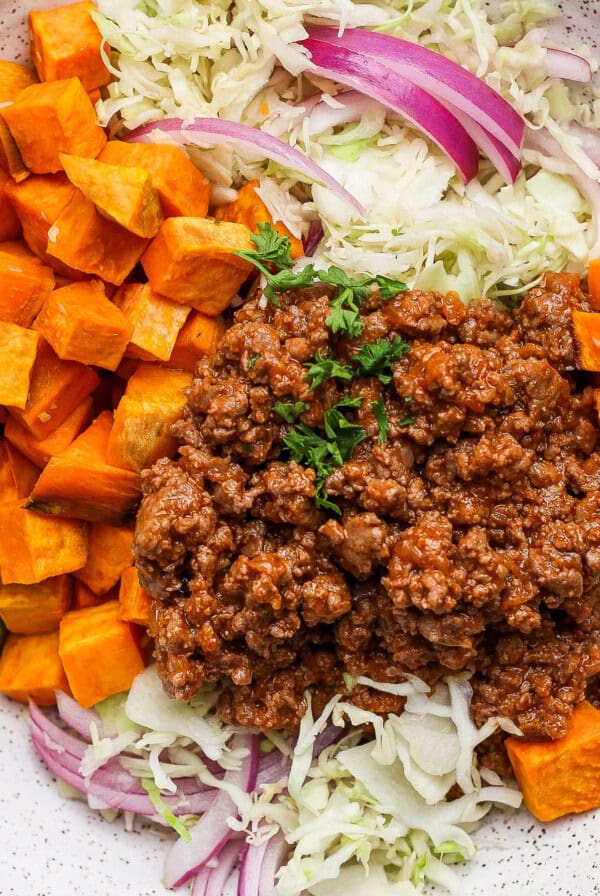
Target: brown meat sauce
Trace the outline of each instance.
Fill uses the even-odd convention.
[[[591,679],[600,669],[600,458],[592,389],[577,374],[570,310],[588,307],[575,276],[549,274],[513,314],[480,300],[465,309],[455,297],[412,291],[385,302],[372,294],[362,307],[362,337],[351,341],[334,338],[326,326],[329,299],[320,289],[283,295],[281,309],[253,298],[238,310],[214,360],[200,364],[188,397],[188,409],[174,430],[182,446],[178,461],[160,460],[144,477],[144,497],[136,530],[136,557],[142,581],[154,598],[156,657],[165,688],[174,697],[188,698],[206,681],[223,681],[219,710],[226,720],[268,728],[294,728],[306,709],[305,690],[311,689],[316,710],[336,691],[376,713],[398,710],[402,700],[358,685],[347,692],[348,674],[395,682],[412,672],[432,684],[445,674],[466,670],[473,672],[473,714],[478,726],[494,713],[511,717],[526,735],[556,738],[565,733],[574,706],[598,687]],[[347,394],[364,399],[349,415],[369,435],[326,481],[327,491],[343,510],[340,517],[326,515],[314,506],[315,472],[288,460],[282,441],[290,427],[272,410],[276,401],[309,403],[300,420],[313,428],[322,425],[324,412]],[[409,353],[394,363],[392,383],[384,386],[376,379],[330,380],[311,393],[304,364],[320,352],[346,361],[362,344],[399,336],[411,344]],[[372,404],[383,393],[390,425],[388,442],[380,444]],[[503,754],[494,743],[489,757],[499,769]]]

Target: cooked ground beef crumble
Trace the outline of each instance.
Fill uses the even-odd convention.
[[[349,675],[396,682],[410,671],[432,684],[445,674],[469,669],[473,674],[473,715],[478,726],[495,713],[511,717],[527,736],[555,738],[565,733],[573,707],[584,698],[589,681],[600,671],[600,458],[593,392],[576,371],[577,355],[571,324],[571,308],[589,309],[576,276],[548,274],[513,314],[481,300],[465,308],[455,296],[411,291],[384,302],[374,292],[361,307],[362,335],[352,341],[333,336],[325,323],[330,300],[322,287],[285,294],[280,309],[255,297],[238,310],[214,360],[201,362],[190,390],[185,416],[174,428],[182,447],[178,461],[160,460],[144,477],[144,498],[137,522],[136,557],[142,582],[154,597],[156,656],[163,683],[171,696],[188,698],[206,681],[223,681],[219,710],[225,720],[268,728],[295,728],[306,709],[305,690],[311,689],[316,712],[335,691],[378,713],[401,709],[401,699],[359,685],[348,691]],[[315,507],[315,471],[289,460],[283,441],[292,426],[272,411],[275,402],[306,402],[309,406],[299,419],[309,427],[322,428],[324,413],[347,395],[363,402],[344,413],[368,435],[325,481],[326,493],[342,508],[340,517]],[[391,383],[383,385],[376,377],[358,377],[349,382],[331,378],[311,392],[305,364],[319,353],[346,362],[365,344],[396,337],[406,339],[411,350],[393,363]],[[389,423],[388,440],[382,444],[372,406],[383,395]],[[490,742],[492,765],[503,766],[498,744]]]

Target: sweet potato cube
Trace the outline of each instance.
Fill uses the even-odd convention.
[[[21,182],[30,176],[30,172],[24,163],[17,145],[2,115],[0,113],[0,168],[12,178],[16,182]]]
[[[28,506],[39,513],[71,517],[92,522],[103,522],[113,525],[122,525],[133,513],[140,497],[140,478],[138,474],[112,465],[107,459],[107,445],[113,422],[112,412],[105,411],[62,453],[52,458],[42,472],[31,494]]]
[[[97,373],[88,367],[73,361],[62,361],[45,341],[41,340],[31,378],[29,395],[24,409],[11,408],[10,413],[38,439],[44,439],[58,428],[81,402],[91,394],[100,381]]]
[[[148,627],[152,617],[152,601],[150,595],[142,587],[139,581],[137,568],[132,566],[124,570],[121,577],[119,596],[120,609],[119,617],[125,621]]]
[[[92,2],[77,2],[70,5],[56,7],[52,9],[31,11],[29,15],[29,23],[32,46],[32,59],[41,81],[54,81],[77,76],[87,92],[110,83],[111,76],[102,59],[100,50],[102,41],[101,35],[89,12],[96,8]]]
[[[162,456],[174,456],[178,443],[170,436],[170,426],[180,417],[186,401],[183,390],[191,384],[191,373],[165,369],[146,364],[141,364],[128,382],[125,393],[115,411],[114,425],[108,441],[107,455],[109,462],[124,469],[139,471],[149,466]]]
[[[199,360],[204,357],[210,357],[214,354],[219,343],[226,330],[226,324],[222,317],[209,317],[197,311],[192,312],[181,329],[167,365],[168,367],[193,372]]]
[[[168,361],[175,345],[179,333],[190,311],[188,307],[172,301],[154,292],[149,284],[124,284],[116,295],[114,301],[131,323],[133,330],[127,352],[127,357],[136,357],[150,361]]]
[[[75,520],[47,518],[22,508],[22,500],[14,503],[0,505],[0,571],[3,584],[35,584],[47,578],[71,572],[84,566],[87,558],[87,528],[84,523]]]
[[[107,220],[98,213],[93,203],[77,190],[71,200],[59,215],[48,234],[47,250],[50,255],[77,270],[90,274],[115,285],[120,285],[130,273],[140,258],[147,244],[146,240],[131,233],[115,223]]]
[[[28,497],[39,474],[38,468],[25,457],[6,439],[0,439],[0,503],[10,503]]]
[[[60,152],[83,156],[96,157],[105,145],[106,137],[102,128],[98,125],[94,108],[78,77],[30,85],[21,92],[11,105],[3,108],[2,115],[19,149],[24,163],[32,172],[42,174],[59,172],[62,168]]]
[[[77,572],[77,578],[85,584],[90,590],[99,595],[105,594],[116,585],[120,578],[122,571],[131,565],[133,557],[133,530],[128,527],[115,527],[100,523],[94,523],[89,527],[88,546],[88,557],[86,565]]]
[[[73,595],[71,609],[81,609],[85,607],[96,606],[112,596],[112,592],[109,592],[108,595],[97,595],[93,592],[82,582],[75,578],[73,580]]]
[[[36,321],[36,327],[61,359],[75,361],[112,370],[117,368],[128,344],[133,327],[122,311],[106,298],[103,285],[97,280],[72,284],[54,291],[48,296]]]
[[[600,372],[600,313],[575,310],[572,313],[574,333],[578,351],[578,365],[580,369],[595,372]]]
[[[142,168],[109,165],[97,160],[61,154],[61,162],[71,183],[80,190],[95,206],[98,212],[108,220],[117,223],[129,231],[143,238],[150,238],[156,235],[162,218],[161,208],[158,195],[152,184],[149,173]]]
[[[9,631],[20,634],[37,634],[57,630],[60,620],[70,607],[72,595],[72,580],[70,575],[60,575],[32,585],[13,584],[0,586],[0,616]]]
[[[0,243],[5,241],[16,240],[21,236],[21,224],[14,210],[9,198],[9,188],[13,186],[12,178],[0,167]]]
[[[5,103],[13,101],[21,91],[32,84],[36,83],[37,80],[33,71],[25,66],[5,59],[0,59],[0,103]]]
[[[199,218],[180,217],[170,218],[163,222],[158,233],[142,257],[142,265],[154,290],[176,301],[186,304],[210,316],[216,316],[225,309],[253,268],[248,262],[233,253],[237,250],[254,248],[250,238],[250,231],[245,225]]]
[[[65,615],[60,623],[59,652],[73,696],[83,706],[87,708],[112,695],[129,689],[134,679],[144,668],[144,662],[131,625],[119,619],[119,604],[117,600],[106,602],[100,605],[70,612]]]
[[[38,332],[4,321],[0,321],[0,403],[8,406],[12,406],[23,409],[26,405],[29,392],[31,377],[37,354],[40,337]]]
[[[258,233],[258,223],[270,223],[280,235],[288,238],[291,245],[291,258],[299,258],[305,256],[302,240],[294,237],[287,227],[280,221],[274,222],[265,204],[256,191],[260,184],[259,180],[253,180],[245,185],[239,190],[237,199],[232,202],[220,207],[215,214],[216,219],[244,224],[254,233]]]
[[[28,429],[11,416],[6,421],[4,433],[7,440],[13,445],[36,466],[36,479],[39,474],[38,468],[42,468],[47,464],[51,457],[65,450],[82,430],[91,421],[92,411],[92,398],[88,397],[81,402],[57,428],[44,439],[36,439]],[[23,496],[28,496],[33,486],[33,481]]]
[[[30,698],[39,706],[51,706],[56,703],[55,690],[68,691],[68,684],[58,652],[59,644],[58,630],[44,634],[23,635],[11,634],[6,640],[0,659],[0,692],[15,700],[27,703]]]
[[[44,301],[54,287],[55,279],[52,270],[43,264],[22,244],[11,242],[0,243],[0,282],[3,286],[0,290],[0,320],[10,322],[25,327],[29,327],[41,308]]]
[[[550,821],[567,814],[583,812],[600,806],[600,712],[587,702],[582,702],[574,711],[569,731],[564,737],[551,741],[528,741],[511,736],[505,742],[510,761],[526,805],[530,812],[542,822]]]
[[[149,173],[152,183],[160,198],[163,214],[167,216],[195,216],[204,217],[208,211],[211,185],[179,147],[161,144],[128,143],[116,140],[108,142],[100,155],[99,160],[112,165],[143,168]]]

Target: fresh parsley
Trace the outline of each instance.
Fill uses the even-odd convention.
[[[257,223],[258,232],[250,237],[255,246],[255,250],[239,250],[234,253],[260,268],[267,264],[273,265],[278,271],[291,268],[295,265],[291,255],[291,244],[288,236],[281,236],[271,223]]]
[[[330,452],[335,461],[337,466],[350,459],[356,446],[368,436],[362,427],[349,421],[341,411],[361,406],[362,398],[356,398],[345,398],[340,401],[332,408],[324,413],[324,428],[330,444]]]
[[[335,378],[346,380],[351,380],[354,375],[353,368],[346,364],[342,364],[333,358],[321,356],[320,352],[317,351],[314,361],[305,363],[308,370],[304,380],[310,383],[310,390],[313,391],[321,385],[328,379]]]
[[[279,415],[283,420],[289,424],[293,424],[300,415],[309,409],[310,405],[305,402],[297,401],[299,402],[278,402],[274,404],[273,411]]]
[[[410,351],[410,346],[397,336],[393,340],[381,339],[374,343],[369,343],[362,345],[360,351],[351,358],[352,362],[358,366],[358,375],[376,377],[384,385],[389,383],[392,377],[390,372],[394,361],[402,357]]]
[[[252,370],[260,357],[260,355],[258,354],[254,354],[249,357],[247,364],[247,368],[248,370]]]
[[[389,420],[383,396],[382,394],[375,402],[371,403],[371,410],[378,424],[379,429],[378,434],[378,440],[379,444],[383,444],[388,441],[389,425]]]

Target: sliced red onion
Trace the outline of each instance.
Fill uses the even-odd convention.
[[[490,160],[507,184],[514,183],[521,169],[520,163],[508,148],[495,137],[487,131],[476,121],[457,108],[448,105],[449,110],[454,114],[486,157]]]
[[[227,819],[238,814],[235,805],[229,794],[221,789],[210,809],[191,830],[191,838],[188,842],[180,838],[170,850],[165,861],[163,880],[167,887],[172,888],[182,885],[201,870],[210,860],[218,855],[233,833],[227,823]],[[231,744],[232,749],[246,749],[249,753],[242,761],[239,768],[229,771],[224,776],[223,781],[235,786],[247,793],[253,792],[256,782],[258,767],[259,744],[257,735],[238,734],[233,737]]]
[[[291,760],[283,754],[278,751],[274,751],[269,754],[262,754],[256,781],[257,790],[265,784],[274,783],[287,777],[290,768]]]
[[[246,844],[242,856],[240,867],[237,892],[238,896],[261,896],[260,891],[260,873],[266,846],[266,842],[260,845]]]
[[[196,877],[193,884],[190,896],[223,896],[224,887],[239,857],[244,845],[243,839],[232,837],[219,853],[218,862],[215,867],[205,866]]]
[[[316,758],[320,755],[323,750],[340,740],[345,733],[345,728],[342,726],[337,726],[333,724],[329,724],[322,733],[316,737],[313,747],[313,757]]]
[[[65,724],[75,731],[89,743],[91,742],[91,723],[95,724],[100,738],[104,736],[100,717],[96,711],[92,709],[85,709],[78,704],[74,699],[62,691],[58,690],[56,694],[58,714]]]
[[[476,76],[453,61],[430,49],[386,34],[358,29],[345,29],[341,36],[337,29],[323,26],[309,28],[309,39],[301,43],[310,50],[310,41],[314,39],[363,54],[371,61],[386,62],[392,65],[395,72],[418,86],[444,103],[450,103],[476,121],[487,131],[503,143],[518,157],[524,131],[524,121],[517,112],[504,98]]]
[[[584,126],[576,122],[567,125],[566,130],[571,134],[579,139],[583,149],[590,159],[600,168],[600,132],[594,128]]]
[[[276,873],[289,855],[290,849],[281,832],[277,832],[267,843],[264,853],[260,871],[259,892],[260,896],[277,896],[276,883]]]
[[[305,256],[312,257],[324,234],[323,227],[319,221],[312,221],[307,234],[303,240],[303,244]]]
[[[338,181],[298,150],[264,131],[238,123],[216,118],[196,118],[190,124],[176,118],[167,118],[143,126],[134,130],[123,139],[130,142],[152,142],[151,136],[154,131],[168,133],[174,141],[184,144],[209,144],[214,145],[234,142],[254,150],[260,150],[263,155],[287,168],[301,172],[313,181],[325,185],[353,208],[363,220],[366,215],[364,208]]]
[[[452,159],[465,182],[476,177],[478,167],[478,154],[475,144],[458,120],[442,104],[423,89],[381,63],[344,47],[309,38],[302,43],[311,53],[311,68],[320,75],[345,84],[375,99],[397,112],[430,137]]]
[[[340,126],[357,120],[364,114],[374,108],[381,108],[381,105],[363,94],[355,90],[349,90],[334,96],[337,105],[333,106],[323,100],[316,105],[307,120],[307,131],[310,136],[314,136],[334,127]]]
[[[544,70],[548,76],[562,79],[575,81],[583,83],[589,83],[592,79],[592,72],[590,64],[588,60],[581,56],[566,50],[555,48],[546,48],[546,54],[544,62]]]
[[[67,732],[45,715],[33,701],[29,701],[29,710],[31,723],[52,740],[60,750],[67,752],[81,761],[87,745]]]

